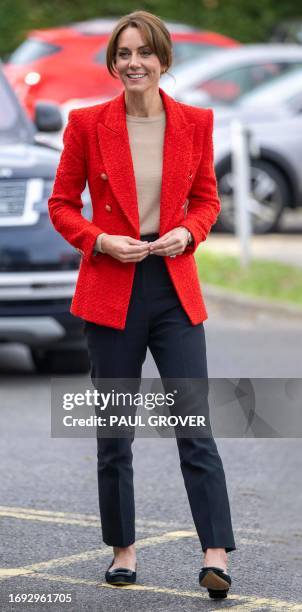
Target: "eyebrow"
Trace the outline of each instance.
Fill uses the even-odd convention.
[[[147,45],[143,45],[139,47],[138,48],[138,49],[142,49],[147,47],[150,48],[151,48],[150,45],[146,44]],[[118,47],[118,50],[130,50],[129,48],[125,47]]]

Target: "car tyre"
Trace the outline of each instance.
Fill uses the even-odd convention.
[[[257,196],[257,188],[265,197],[259,199],[255,196],[256,203],[255,215],[252,211],[252,231],[256,234],[264,234],[278,230],[280,223],[281,217],[285,207],[288,206],[290,197],[288,184],[281,171],[270,162],[261,159],[257,160],[253,159],[251,163],[251,171],[252,185],[251,194]],[[235,233],[235,216],[233,192],[233,178],[230,159],[223,164],[221,164],[217,170],[217,178],[218,190],[222,209],[214,228],[220,231],[230,233]],[[257,199],[260,205],[257,213]]]
[[[50,374],[78,374],[87,373],[90,368],[88,353],[85,349],[78,349],[46,350],[42,351],[33,349],[31,352],[33,362],[37,371],[41,373]]]

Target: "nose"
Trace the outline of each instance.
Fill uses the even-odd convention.
[[[130,58],[129,61],[129,68],[135,68],[140,66],[140,64],[139,57],[134,53],[133,53]]]

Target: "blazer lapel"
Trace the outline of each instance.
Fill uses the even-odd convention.
[[[125,91],[111,101],[104,121],[98,121],[97,128],[100,148],[105,169],[108,176],[113,193],[139,239],[139,216],[135,178],[127,127],[126,120]],[[163,157],[162,183],[160,203],[160,222],[159,235],[165,233],[175,210],[186,193],[191,162],[195,124],[187,122],[180,105],[160,88],[162,98],[166,114],[166,127],[164,140]]]
[[[192,162],[193,140],[195,129],[195,123],[188,123],[180,104],[178,103],[160,88],[160,90],[166,113],[166,127],[163,154],[163,161],[162,184],[160,206],[160,236],[168,230],[172,218],[175,211],[186,195],[188,188],[188,179]]]
[[[139,219],[137,197],[135,179],[129,140],[126,122],[126,112],[124,98],[124,92],[110,102],[106,120],[97,124],[98,136],[101,153],[105,169],[109,179],[110,185],[115,197],[136,233],[139,238]]]

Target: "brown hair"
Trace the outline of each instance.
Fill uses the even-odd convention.
[[[147,44],[157,56],[162,67],[165,67],[164,73],[169,69],[172,63],[172,43],[170,34],[163,21],[155,15],[149,12],[141,10],[138,10],[124,16],[119,20],[112,33],[107,46],[106,57],[106,62],[109,73],[114,77],[116,77],[115,63],[117,50],[118,38],[122,31],[128,27],[138,27]]]

